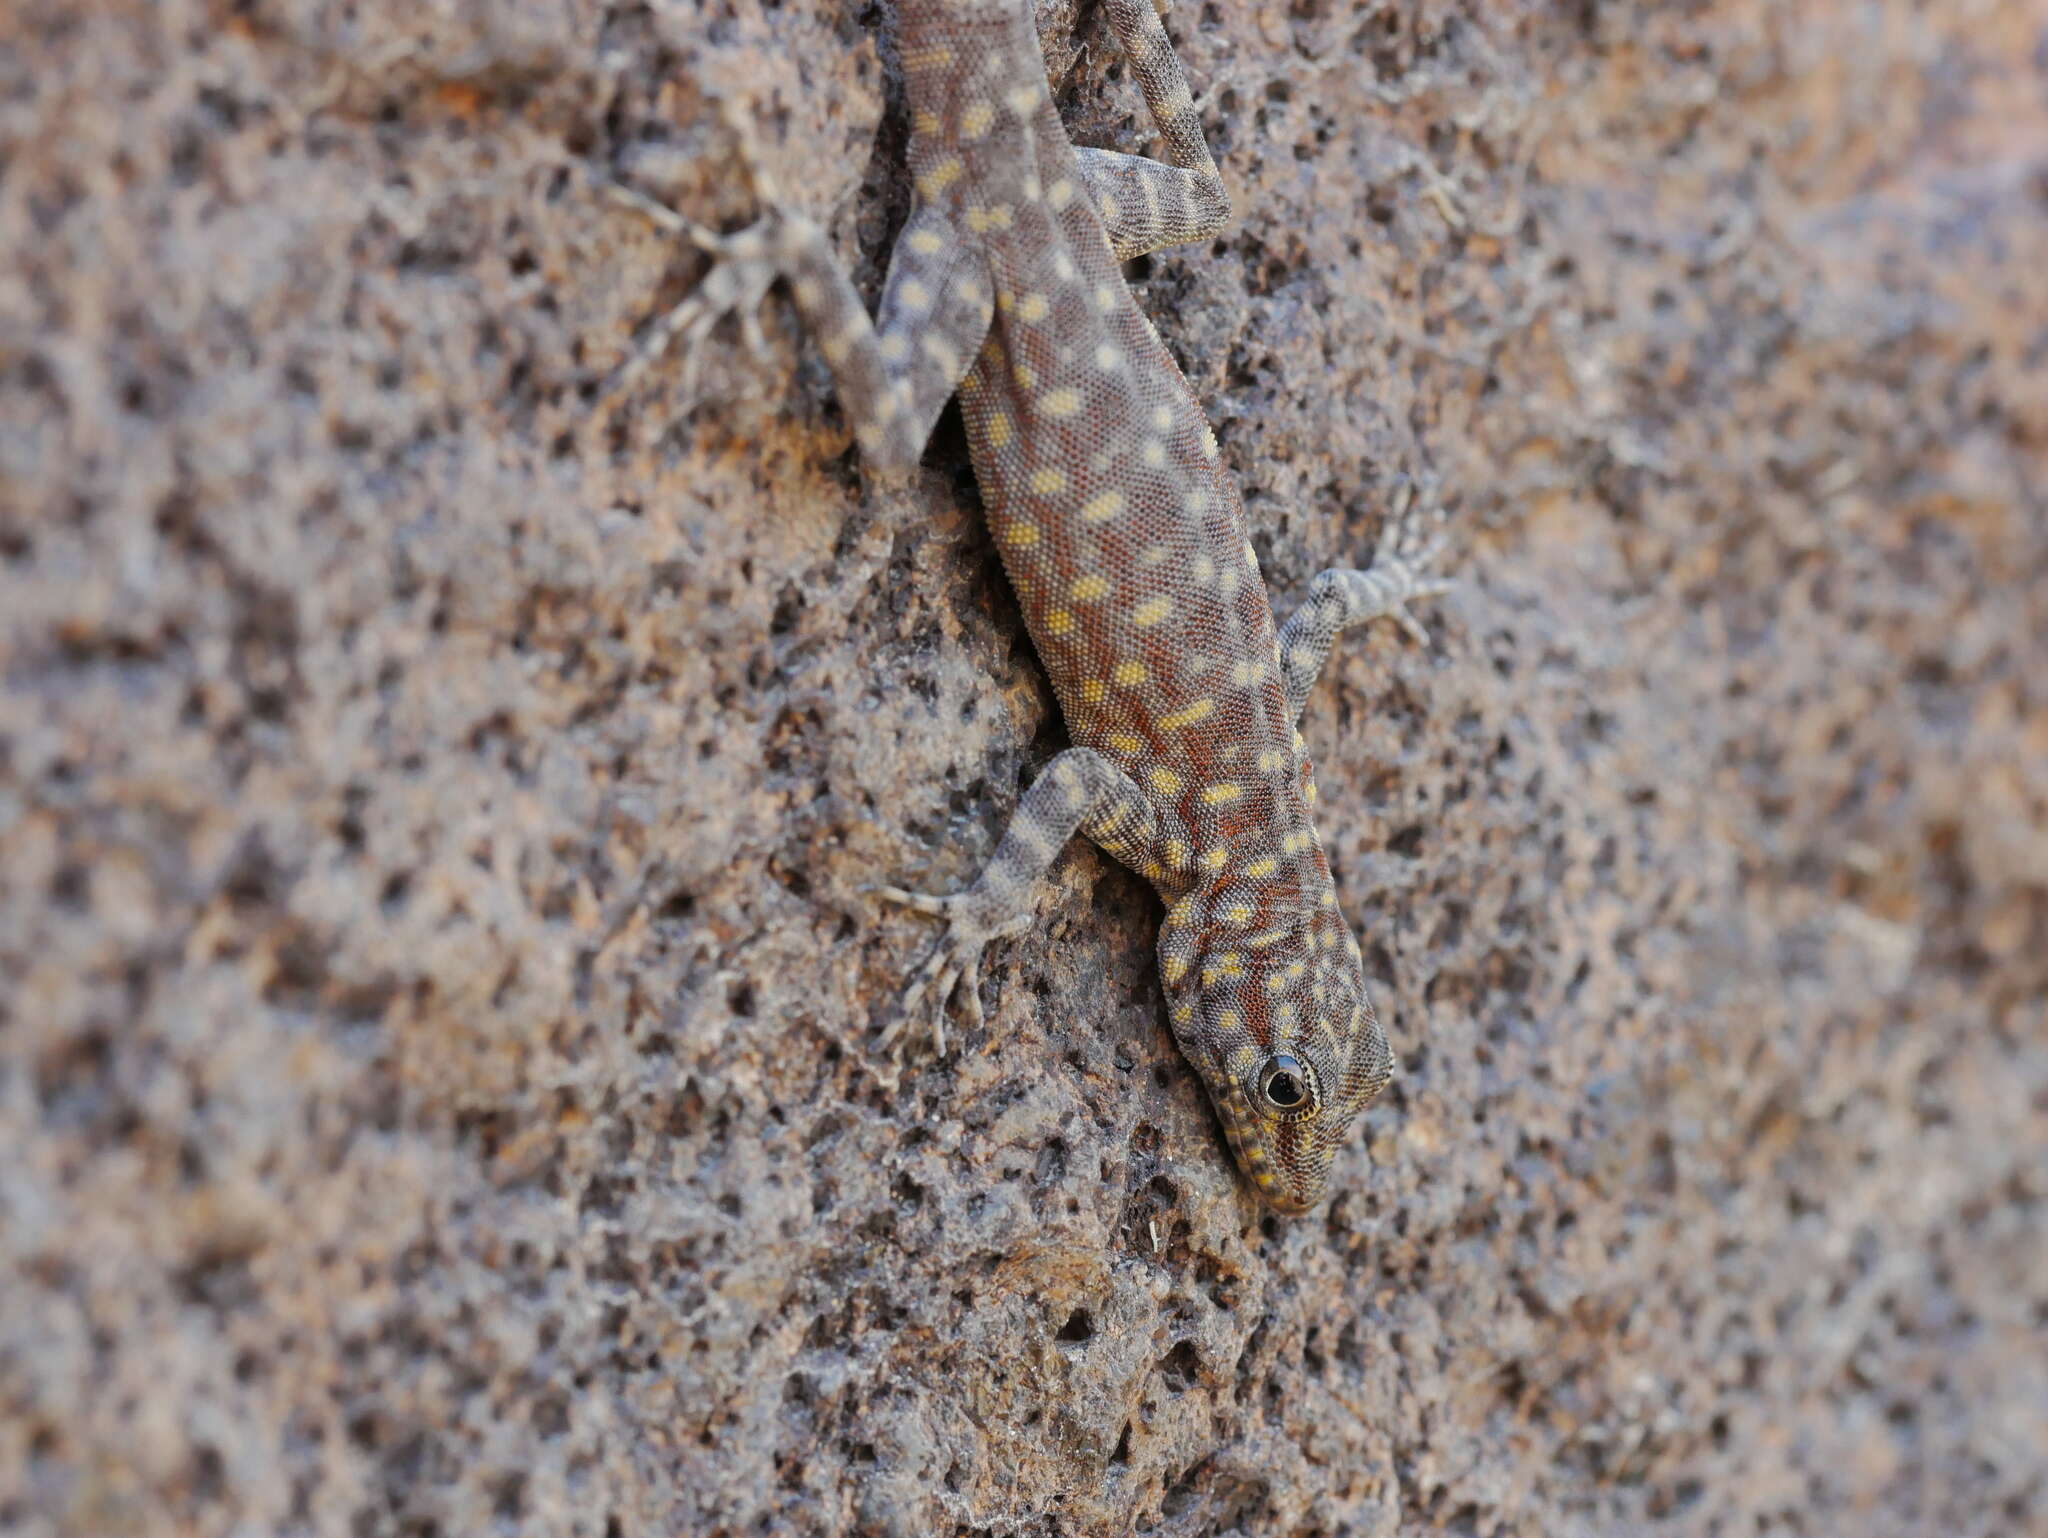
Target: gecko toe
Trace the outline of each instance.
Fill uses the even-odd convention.
[[[919,893],[891,885],[874,885],[865,890],[895,904],[935,917],[949,917],[951,912],[950,897]]]
[[[1431,643],[1429,632],[1422,624],[1404,605],[1394,611],[1394,616],[1405,632],[1419,647],[1427,648]]]
[[[980,959],[977,953],[963,965],[960,979],[963,1009],[971,1026],[978,1032],[985,1029],[986,1023],[980,996]]]

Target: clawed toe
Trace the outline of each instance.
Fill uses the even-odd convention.
[[[866,890],[889,901],[929,915],[943,917],[949,914],[948,897],[913,892],[891,885],[873,885]]]
[[[894,1056],[899,1038],[912,1022],[929,1015],[933,1023],[934,1055],[943,1057],[945,1050],[944,1019],[946,1003],[957,980],[957,970],[949,966],[945,946],[942,940],[919,966],[901,996],[897,1018],[886,1027],[874,1048],[879,1055]],[[920,1007],[926,1003],[928,993],[936,995],[936,1006],[928,1011]]]

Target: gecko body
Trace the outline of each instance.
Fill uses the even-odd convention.
[[[1342,918],[1314,820],[1315,780],[1295,722],[1338,632],[1383,614],[1409,620],[1404,601],[1442,590],[1420,574],[1428,555],[1405,526],[1384,540],[1372,570],[1326,570],[1283,630],[1276,625],[1235,487],[1188,383],[1123,281],[1122,259],[1219,232],[1230,210],[1181,70],[1150,0],[1105,0],[1104,9],[1165,143],[1167,162],[1071,146],[1053,106],[1028,0],[898,0],[898,53],[910,109],[913,203],[872,321],[816,225],[782,210],[734,236],[697,235],[721,260],[662,332],[696,342],[721,313],[746,310],[780,276],[822,347],[867,459],[877,467],[912,465],[945,401],[956,389],[993,536],[1073,740],[1026,792],[990,865],[966,892],[939,897],[882,889],[948,924],[906,997],[906,1015],[928,991],[941,1012],[958,985],[976,1017],[978,961],[987,942],[1028,928],[1033,887],[1067,839],[1079,830],[1155,886],[1167,906],[1156,949],[1176,1041],[1201,1075],[1243,1172],[1273,1208],[1300,1213],[1318,1202],[1349,1124],[1391,1078],[1392,1058],[1365,991],[1360,947]]]

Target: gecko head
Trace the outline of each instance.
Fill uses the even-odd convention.
[[[1214,944],[1169,999],[1176,1033],[1185,1054],[1197,1065],[1241,1169],[1268,1205],[1283,1214],[1304,1214],[1321,1201],[1332,1165],[1355,1120],[1392,1078],[1392,1059],[1366,993],[1359,949],[1332,907],[1303,919],[1299,929],[1259,947]]]

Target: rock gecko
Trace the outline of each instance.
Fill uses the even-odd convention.
[[[1163,139],[1168,162],[1070,145],[1050,95],[1029,0],[898,0],[899,55],[908,97],[914,201],[873,320],[817,224],[780,206],[743,231],[722,236],[673,220],[717,259],[696,291],[657,325],[645,357],[680,337],[694,349],[720,315],[752,312],[778,278],[817,337],[871,468],[913,466],[944,403],[957,391],[990,527],[1073,740],[1026,791],[990,864],[968,891],[944,897],[877,888],[948,925],[904,997],[906,1019],[929,989],[941,1017],[958,984],[977,1021],[979,957],[988,942],[1029,928],[1034,885],[1077,830],[1153,884],[1167,905],[1156,949],[1172,1030],[1206,1087],[1245,1175],[1275,1210],[1299,1214],[1318,1202],[1351,1120],[1389,1083],[1393,1061],[1365,991],[1360,947],[1343,920],[1312,818],[1316,789],[1296,720],[1339,631],[1387,615],[1421,636],[1404,603],[1445,589],[1423,575],[1435,549],[1410,519],[1392,519],[1371,570],[1326,569],[1284,627],[1276,627],[1237,494],[1214,435],[1175,362],[1125,284],[1120,261],[1220,232],[1230,209],[1179,63],[1150,0],[1104,0],[1103,8]]]

